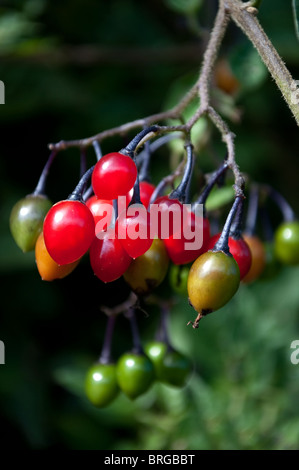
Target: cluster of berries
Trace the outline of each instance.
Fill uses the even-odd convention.
[[[108,316],[107,328],[102,350],[99,359],[87,370],[85,378],[85,391],[87,399],[95,406],[101,408],[111,403],[121,392],[132,400],[137,398],[149,390],[156,381],[171,387],[182,388],[187,384],[192,372],[192,364],[190,359],[172,346],[168,336],[167,319],[169,313],[168,309],[162,309],[161,320],[155,339],[148,342],[143,346],[140,339],[135,313],[136,307],[131,307],[126,310],[125,315],[131,323],[133,346],[132,351],[123,352],[115,363],[111,354],[112,335],[117,315]]]
[[[138,167],[137,149],[142,146],[146,137],[154,136],[157,129],[155,125],[140,132],[124,149],[100,157],[95,165],[84,173],[75,189],[68,198],[53,205],[45,194],[45,178],[55,154],[51,155],[34,192],[15,204],[11,212],[10,223],[11,232],[16,242],[24,252],[35,249],[36,263],[42,279],[50,281],[63,278],[74,270],[83,256],[89,253],[90,265],[95,275],[104,283],[112,282],[123,277],[137,298],[147,296],[165,279],[170,262],[176,273],[173,277],[173,288],[185,292],[198,315],[192,324],[195,329],[202,317],[226,305],[237,291],[241,282],[245,283],[252,282],[263,274],[270,263],[299,264],[299,223],[290,207],[281,195],[267,186],[254,187],[254,194],[250,195],[246,228],[243,227],[244,197],[242,192],[237,194],[221,231],[212,233],[205,203],[213,187],[222,183],[229,167],[226,159],[211,176],[196,201],[191,204],[190,189],[194,165],[193,145],[188,141],[186,145],[186,160],[182,177],[177,187],[165,195],[165,180],[155,187],[148,179],[148,174],[142,170],[148,167],[149,152]],[[134,351],[121,357],[115,366],[106,350],[100,361],[88,370],[86,392],[91,401],[98,406],[106,404],[122,390],[133,399],[148,389],[154,378],[168,381],[171,385],[183,386],[191,369],[189,361],[171,347],[164,333],[163,339],[142,350],[139,340],[134,346]],[[283,221],[271,236],[271,242],[263,243],[255,233],[260,192],[272,198],[281,209]]]

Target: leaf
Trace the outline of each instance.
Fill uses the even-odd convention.
[[[256,89],[264,82],[268,75],[267,67],[263,63],[258,53],[248,41],[241,42],[237,47],[236,46],[230,55],[229,60],[233,73],[241,85],[241,91],[245,93]]]
[[[292,0],[293,13],[294,17],[295,29],[297,38],[299,41],[299,0]]]
[[[212,211],[220,208],[232,201],[234,197],[234,190],[232,186],[225,186],[221,188],[214,188],[211,192],[206,202],[206,207],[207,211]]]

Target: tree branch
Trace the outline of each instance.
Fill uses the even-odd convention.
[[[222,4],[226,6],[233,21],[241,28],[258,52],[261,58],[275,81],[291,111],[299,127],[299,89],[295,81],[279,55],[277,51],[269,39],[255,15],[257,11],[251,7],[244,8],[244,3],[238,0],[221,0]]]

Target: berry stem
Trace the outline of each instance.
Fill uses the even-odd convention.
[[[34,196],[44,196],[45,194],[46,181],[48,176],[49,171],[54,159],[56,156],[58,152],[54,149],[50,154],[50,155],[43,169],[39,179],[36,187],[33,193]]]
[[[172,186],[173,188],[173,184],[174,180],[182,174],[184,167],[184,161],[181,161],[181,162],[175,171],[175,172],[163,178],[156,187],[150,199],[150,204],[153,204],[158,197],[160,197],[167,186]]]
[[[111,220],[110,227],[115,226],[116,221],[118,217],[118,203],[117,199],[115,199],[112,201],[113,207],[113,219]]]
[[[187,157],[187,161],[182,179],[180,183],[177,188],[173,190],[169,196],[169,199],[177,199],[182,203],[186,203],[186,197],[189,189],[193,171],[194,165],[194,159],[193,146],[190,142],[186,145]]]
[[[107,317],[107,322],[105,334],[101,353],[98,362],[102,364],[108,364],[112,362],[111,352],[111,348],[116,318],[117,315],[111,315]]]
[[[245,228],[244,233],[245,233],[250,236],[253,236],[255,232],[257,220],[258,211],[259,203],[259,189],[257,185],[253,184],[251,187],[250,191],[248,207]]]
[[[134,204],[143,204],[141,203],[140,194],[139,175],[139,174],[137,171],[137,175],[136,180],[134,184],[134,186],[132,198],[128,206],[130,206]]]
[[[215,184],[220,180],[221,180],[226,171],[229,167],[227,161],[225,160],[217,170],[213,173],[212,174],[207,184],[202,191],[197,200],[193,205],[193,211],[194,209],[196,204],[202,204],[204,209],[204,216],[205,214],[205,204],[208,197]]]
[[[95,139],[92,143],[96,156],[98,162],[102,157],[102,153],[100,145],[98,141],[96,140]]]
[[[134,307],[130,307],[125,314],[125,316],[129,319],[130,323],[132,336],[133,346],[133,352],[137,354],[143,354],[143,348],[141,342],[139,331],[136,318],[135,309]]]
[[[295,220],[295,213],[290,205],[284,197],[276,190],[270,186],[266,186],[266,189],[269,196],[273,200],[280,210],[282,214],[283,218],[285,222],[291,222]]]
[[[87,190],[83,193],[83,198],[84,202],[90,197],[93,195],[93,190],[92,185],[90,185]]]
[[[168,330],[169,310],[169,308],[162,304],[161,309],[161,314],[159,327],[156,334],[156,340],[162,342],[166,344],[168,350],[172,350],[172,348],[169,337]]]
[[[228,215],[219,239],[212,250],[214,252],[221,251],[225,253],[226,255],[231,256],[231,255],[228,244],[229,237],[230,233],[230,229],[233,221],[236,215],[238,209],[243,199],[243,197],[241,196],[237,196]]]
[[[95,164],[94,166],[87,170],[80,180],[73,192],[69,195],[68,200],[75,201],[79,201],[84,202],[83,199],[83,194],[85,190],[86,185],[91,176],[94,169]]]
[[[119,152],[130,156],[133,158],[135,152],[137,148],[143,140],[149,134],[154,133],[154,134],[158,132],[159,128],[158,126],[151,126],[144,129],[135,136],[124,149],[123,149]]]
[[[150,174],[150,169],[151,151],[150,142],[146,140],[145,145],[145,151],[144,153],[141,167],[139,171],[139,181],[149,182],[151,181]]]
[[[244,201],[243,198],[238,206],[235,217],[230,229],[230,237],[231,237],[235,240],[239,240],[242,236],[244,207]]]

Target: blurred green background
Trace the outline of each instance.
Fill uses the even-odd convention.
[[[105,287],[93,274],[87,259],[66,279],[51,283],[42,282],[35,266],[34,253],[22,254],[10,236],[8,223],[10,211],[16,201],[32,191],[49,154],[48,143],[83,137],[162,110],[199,71],[206,35],[213,22],[218,2],[209,0],[193,12],[192,1],[74,0],[12,0],[0,2],[0,79],[5,83],[5,105],[0,106],[1,140],[0,272],[1,292],[0,338],[5,344],[5,365],[0,365],[0,383],[1,449],[8,449],[269,449],[299,449],[299,366],[291,363],[291,342],[299,338],[299,268],[284,268],[273,278],[242,286],[229,304],[200,323],[198,331],[185,325],[195,318],[186,298],[174,295],[167,278],[157,291],[157,296],[172,300],[170,331],[173,345],[193,359],[194,372],[186,388],[178,390],[159,384],[133,402],[122,395],[106,409],[98,410],[88,403],[82,391],[84,372],[100,354],[106,322],[100,305],[113,305],[127,298],[128,289],[121,280]],[[230,26],[220,53],[230,62],[240,82],[240,88],[235,98],[219,92],[214,95],[215,102],[236,135],[237,160],[241,168],[253,181],[270,183],[285,196],[298,214],[298,164],[299,132],[281,96],[250,45],[237,28]],[[259,15],[260,21],[295,78],[299,77],[299,44],[295,33],[290,0],[263,0]],[[53,202],[66,197],[73,189],[79,177],[80,157],[77,149],[61,152],[54,163],[47,185],[48,193]],[[202,138],[209,136],[199,155],[197,171],[211,171],[226,152],[217,133],[208,128]],[[116,358],[132,345],[127,319],[120,317],[116,325],[113,351]],[[157,324],[159,308],[151,304],[146,306],[148,316],[140,313],[138,321],[143,341],[151,338]],[[170,150],[164,146],[152,161],[152,177],[154,182],[167,173],[171,164]],[[116,150],[126,142],[126,137],[106,140],[102,145],[104,152]],[[280,215],[273,210],[274,222],[278,224]],[[93,151],[89,151],[88,162],[94,162]]]

